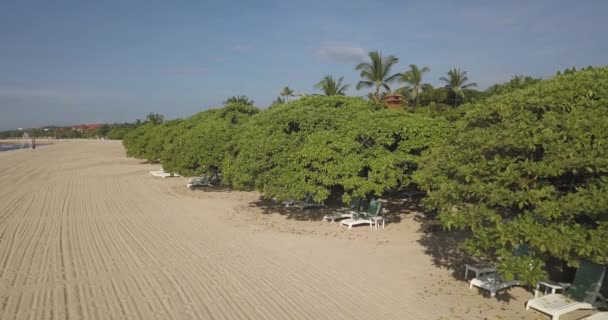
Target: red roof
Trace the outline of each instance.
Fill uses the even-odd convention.
[[[389,107],[399,109],[401,109],[401,105],[403,102],[404,101],[401,95],[399,94],[389,94],[391,95],[387,95],[384,99],[385,104]]]
[[[95,130],[104,125],[102,124],[89,124],[87,125],[76,125],[71,127],[73,128],[85,130]]]

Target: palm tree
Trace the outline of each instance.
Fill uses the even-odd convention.
[[[154,124],[162,124],[164,121],[164,116],[160,114],[156,113],[149,113],[146,117],[146,122]]]
[[[400,81],[409,85],[407,88],[407,92],[411,94],[414,101],[415,106],[419,105],[418,104],[419,96],[422,91],[425,84],[422,83],[422,78],[424,74],[430,71],[430,68],[426,67],[419,68],[416,64],[410,64],[410,70],[401,75]]]
[[[252,106],[254,105],[254,101],[249,99],[246,95],[243,95],[239,96],[233,96],[224,101],[224,105],[232,103],[238,103],[247,105]]]
[[[284,101],[286,102],[290,96],[294,96],[294,91],[287,86],[280,92],[280,95],[284,97]]]
[[[457,105],[457,97],[464,98],[464,94],[463,89],[467,89],[478,85],[475,83],[466,83],[469,79],[467,76],[467,72],[458,68],[453,68],[447,72],[448,77],[441,77],[440,80],[446,83],[445,88],[451,91],[455,95],[454,102],[454,107],[458,106]]]
[[[343,77],[340,77],[337,82],[331,75],[326,75],[321,81],[314,86],[317,89],[321,90],[326,96],[339,95],[345,95],[345,91],[351,86],[348,84],[343,84]]]
[[[285,103],[284,99],[280,96],[278,96],[277,99],[274,100],[271,105],[272,106]]]
[[[391,75],[391,70],[394,65],[398,63],[398,58],[391,55],[385,58],[383,58],[381,53],[377,51],[369,52],[370,62],[364,62],[357,65],[355,69],[360,72],[361,79],[356,86],[357,91],[363,88],[375,88],[374,98],[378,101],[380,91],[383,87],[386,91],[390,91],[389,83],[396,81],[402,74],[397,73]]]

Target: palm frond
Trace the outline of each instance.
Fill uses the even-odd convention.
[[[373,86],[374,84],[373,82],[369,81],[365,81],[361,80],[363,81],[359,81],[356,86],[356,90],[360,90],[362,88],[369,88]]]

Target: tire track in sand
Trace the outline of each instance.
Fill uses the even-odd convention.
[[[0,193],[0,319],[336,319],[415,319],[429,315],[423,301],[414,295],[401,296],[401,283],[390,278],[398,270],[367,257],[354,247],[333,247],[322,240],[277,233],[271,236],[244,232],[217,217],[237,205],[227,200],[210,200],[185,199],[163,192],[164,180],[155,180],[145,173],[146,166],[136,165],[137,161],[123,158],[119,142],[78,141],[51,146],[32,153],[18,153],[0,156],[2,179]]]

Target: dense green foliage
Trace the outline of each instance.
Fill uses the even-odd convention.
[[[473,236],[466,241],[466,246],[475,256],[501,256],[501,271],[508,277],[518,276],[532,284],[545,276],[542,267],[549,257],[554,257],[575,265],[583,258],[602,263],[608,262],[608,155],[608,68],[599,68],[553,78],[508,94],[492,96],[476,104],[466,106],[466,115],[456,123],[455,132],[442,147],[433,149],[415,178],[428,192],[427,204],[438,211],[440,220],[445,227],[470,230]],[[513,256],[511,249],[517,244],[528,244],[534,255]]]
[[[161,158],[161,163],[166,170],[189,176],[199,175],[203,173],[215,173],[222,170],[225,159],[230,153],[238,128],[246,123],[251,116],[259,112],[257,108],[243,104],[229,104],[223,108],[204,111],[184,121],[174,131],[165,133],[165,151]]]
[[[491,95],[498,94],[502,94],[511,92],[522,89],[538,83],[543,80],[542,79],[530,77],[531,76],[518,76],[513,77],[510,81],[503,84],[496,84],[489,87],[486,91]]]
[[[130,132],[136,128],[137,127],[133,124],[116,124],[111,126],[109,131],[106,136],[108,139],[117,140],[121,140]]]
[[[148,150],[149,146],[151,140],[158,130],[157,125],[152,123],[149,123],[139,126],[126,135],[123,140],[123,145],[125,148],[128,157],[134,157],[140,159],[144,159],[152,161],[157,161],[160,157],[154,157],[150,158],[149,154],[154,153],[152,150]]]
[[[323,201],[333,192],[344,193],[346,199],[353,195],[363,196],[380,195],[385,191],[409,185],[411,181],[411,174],[416,171],[421,154],[427,149],[441,142],[448,131],[449,123],[440,117],[434,117],[424,114],[409,113],[388,109],[375,110],[371,104],[359,98],[335,96],[328,97],[312,96],[271,108],[254,117],[242,129],[233,158],[229,158],[223,170],[225,182],[237,188],[253,186],[269,197],[275,197],[279,199],[303,198],[306,193],[312,193],[316,201]]]
[[[255,102],[247,97],[246,95],[241,95],[239,96],[233,96],[224,101],[224,105],[231,104],[242,104],[246,105],[253,106]]]
[[[165,170],[189,176],[197,175],[208,172],[221,170],[224,159],[227,155],[238,127],[246,122],[248,118],[257,113],[259,109],[245,104],[230,103],[220,109],[213,109],[198,113],[184,120],[179,119],[157,124],[153,122],[148,122],[138,127],[126,136],[123,142],[128,156],[155,162],[160,162]]]

